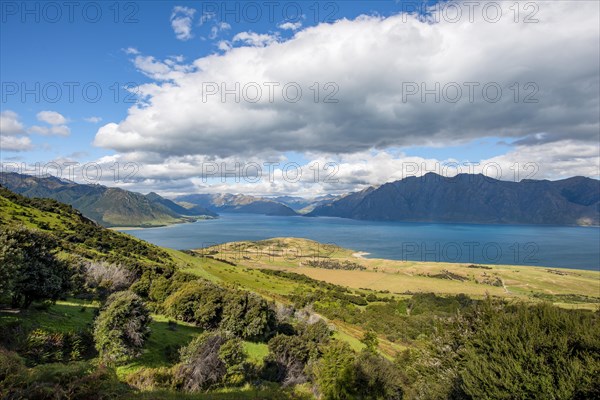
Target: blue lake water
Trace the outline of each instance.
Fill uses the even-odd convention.
[[[267,216],[248,214],[221,214],[220,218],[158,228],[125,231],[130,234],[157,245],[177,249],[190,249],[228,242],[247,240],[259,240],[276,237],[294,237],[311,239],[324,243],[332,243],[358,251],[370,253],[367,257],[403,260],[526,265],[600,270],[600,227],[580,227],[512,225],[449,224],[363,221],[325,217],[313,218],[297,216],[291,217]]]

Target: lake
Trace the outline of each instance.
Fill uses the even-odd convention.
[[[299,216],[287,217],[246,214],[221,214],[220,218],[157,228],[130,230],[121,230],[134,236],[160,246],[177,249],[193,249],[232,241],[259,240],[276,237],[294,237],[311,239],[324,243],[331,243],[358,251],[369,253],[368,257],[401,260],[526,265],[600,270],[600,227],[575,227],[553,226],[460,224],[359,221],[347,219],[323,217],[313,218]]]

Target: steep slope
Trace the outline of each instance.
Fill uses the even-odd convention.
[[[252,196],[237,194],[192,194],[190,195],[180,196],[175,200],[194,204],[217,212],[228,213],[247,213],[280,216],[292,216],[297,214],[292,208],[278,202],[262,198]]]
[[[461,174],[455,177],[447,178],[431,173],[421,177],[412,177],[348,195],[332,203],[317,207],[309,216],[333,216],[356,219],[402,221],[488,223],[513,224],[599,225],[600,221],[600,182],[589,178],[576,177],[558,181],[538,180],[526,180],[519,182],[500,181],[480,175]]]
[[[117,188],[111,188],[100,185],[80,184],[50,176],[46,177],[37,177],[13,173],[0,173],[0,184],[15,192],[31,198],[51,198],[71,205],[83,213],[82,214],[104,226],[155,226],[181,222],[191,220],[186,216],[195,216],[202,215],[215,216],[215,214],[205,209],[199,208],[188,210],[154,193],[147,196]]]

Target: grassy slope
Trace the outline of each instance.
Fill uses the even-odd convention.
[[[28,327],[42,328],[49,331],[66,332],[90,327],[94,317],[94,311],[100,304],[72,299],[68,301],[60,301],[46,310],[41,310],[34,307],[19,313],[7,312],[0,312],[0,325],[15,319],[23,320]],[[121,377],[142,367],[157,367],[171,365],[164,350],[169,345],[178,347],[186,344],[195,336],[203,331],[186,323],[177,322],[174,329],[169,327],[167,317],[160,315],[153,315],[152,332],[143,355],[132,363],[120,367],[118,372]],[[21,225],[49,232],[56,231],[72,233],[79,222],[77,215],[70,211],[58,210],[54,212],[44,211],[29,204],[29,200],[25,199],[21,202],[4,197],[0,192],[0,220],[3,226],[16,226]],[[171,262],[183,269],[189,268],[197,258],[178,251],[167,250],[165,262]],[[266,344],[257,344],[245,341],[245,346],[251,360],[259,364],[268,352]],[[72,245],[77,249],[85,249],[85,252],[100,255],[107,255],[81,243]],[[135,254],[118,254],[150,265],[152,261]],[[220,279],[206,272],[202,277],[215,281]],[[110,232],[116,238],[121,237],[125,234]],[[136,242],[141,242],[132,236],[126,236]]]

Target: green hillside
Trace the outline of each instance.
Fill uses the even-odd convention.
[[[523,274],[505,266],[492,271],[485,266],[452,270],[446,265],[398,265],[386,260],[362,260],[350,250],[299,239],[273,239],[268,241],[234,243],[191,252],[164,249],[97,225],[70,206],[48,199],[27,198],[0,188],[0,398],[141,399],[355,399],[482,398],[483,393],[494,393],[493,398],[523,397],[592,398],[600,389],[600,328],[598,312],[562,309],[548,303],[597,309],[598,298],[589,287],[597,275],[561,275],[540,269],[513,284],[509,276]],[[476,283],[484,274],[506,280],[511,296],[491,283]],[[398,271],[407,280],[408,290],[392,279]],[[467,278],[460,293],[454,281],[464,273]],[[516,290],[530,278],[531,292]],[[534,375],[521,372],[534,361]],[[388,282],[389,288],[380,287],[377,281]],[[497,356],[509,361],[498,365]],[[489,297],[478,287],[489,289]]]
[[[199,206],[187,209],[154,193],[145,195],[117,188],[108,187],[100,185],[80,184],[50,176],[46,177],[38,177],[14,173],[0,173],[0,184],[12,191],[31,198],[50,198],[71,205],[88,218],[93,220],[106,227],[122,226],[141,227],[151,227],[191,221],[199,217],[216,217],[215,213]]]

